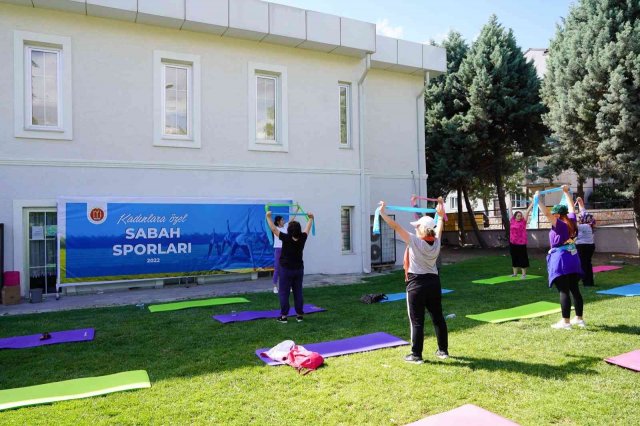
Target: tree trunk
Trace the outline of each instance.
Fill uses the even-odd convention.
[[[459,242],[460,246],[464,246],[466,242],[465,235],[464,223],[464,219],[462,209],[462,190],[460,186],[458,186],[457,191],[457,198],[458,220],[458,230]]]
[[[640,253],[640,181],[636,181],[634,188],[633,199],[634,221],[639,255]]]
[[[487,218],[489,217],[489,211],[488,207],[489,203],[489,199],[486,197],[482,197],[483,206],[484,208],[484,212]]]
[[[468,195],[466,188],[463,188],[463,194],[466,207],[469,216],[471,220],[472,227],[479,243],[482,248],[487,248],[487,245],[484,240],[481,234],[475,219],[475,217]]]
[[[495,155],[494,171],[494,175],[496,187],[500,209],[500,213],[503,226],[504,227],[506,240],[509,241],[510,231],[510,224],[507,212],[506,204],[505,199],[505,193],[503,185],[502,177],[501,173],[502,173],[498,157],[499,159],[498,155]]]
[[[586,178],[585,178],[579,173],[577,173],[577,195],[583,199],[584,200],[585,199],[584,194],[584,183],[586,182]]]

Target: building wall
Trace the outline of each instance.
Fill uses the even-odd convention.
[[[306,210],[317,214],[317,234],[306,247],[306,273],[341,273],[366,271],[369,251],[369,219],[379,199],[395,199],[406,205],[415,185],[424,192],[424,164],[419,165],[416,154],[424,155],[424,135],[417,132],[417,119],[423,113],[415,101],[423,86],[423,77],[371,69],[364,84],[364,155],[361,159],[360,148],[357,83],[364,71],[364,61],[354,58],[236,39],[52,11],[0,4],[0,62],[10,65],[0,67],[0,223],[6,223],[5,268],[23,270],[25,254],[22,218],[23,207],[53,207],[58,196],[111,196],[289,198],[300,202]],[[71,37],[73,60],[73,141],[14,138],[14,80],[13,55],[14,30]],[[202,77],[201,81],[202,141],[200,149],[153,146],[153,50],[200,55]],[[248,150],[248,62],[274,65],[287,68],[289,152],[285,153]],[[338,82],[351,82],[351,149],[339,149]],[[341,254],[340,206],[354,206],[353,254]]]

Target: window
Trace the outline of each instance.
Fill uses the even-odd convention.
[[[453,209],[457,209],[458,205],[458,201],[457,197],[451,197],[449,201],[450,201],[450,208]]]
[[[514,208],[526,208],[527,206],[527,199],[521,194],[516,194],[512,193],[511,195],[510,193],[511,203],[511,207]]]
[[[249,149],[259,151],[271,151],[288,152],[288,147],[287,72],[285,67],[280,66],[249,63],[248,68],[248,76],[249,98],[248,102],[249,132]]]
[[[19,31],[14,32],[14,100],[15,110],[14,133],[16,137],[62,140],[72,140],[71,51],[71,42],[69,38]]]
[[[352,238],[352,219],[353,207],[341,207],[341,217],[340,215],[341,223],[341,249],[343,253],[353,253]]]
[[[154,146],[191,148],[200,148],[200,56],[166,52],[154,51]]]
[[[347,83],[339,83],[339,112],[340,134],[340,147],[351,147],[351,123],[350,125],[351,117],[351,86]]]

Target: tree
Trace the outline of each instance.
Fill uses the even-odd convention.
[[[599,165],[628,185],[633,193],[633,200],[637,241],[640,249],[640,3],[636,0],[582,0],[572,8],[563,25],[559,26],[549,52],[547,75],[553,77],[544,81],[543,98],[549,110],[544,119],[566,156],[588,157],[596,153]]]
[[[509,222],[505,200],[504,177],[521,170],[519,162],[509,161],[516,153],[523,158],[539,152],[544,142],[545,129],[540,116],[545,110],[541,102],[539,93],[540,83],[532,63],[527,62],[511,30],[505,30],[498,22],[497,18],[494,14],[483,28],[480,35],[461,64],[459,72],[461,82],[468,92],[467,100],[469,105],[462,128],[468,138],[474,142],[473,155],[474,163],[483,171],[493,178],[499,199],[502,221],[508,238],[509,232]]]

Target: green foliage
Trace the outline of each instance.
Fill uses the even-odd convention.
[[[464,316],[541,301],[558,302],[557,291],[548,289],[544,279],[490,286],[472,285],[471,280],[511,273],[510,257],[492,255],[442,267],[442,286],[456,291],[443,297],[444,312],[458,315],[448,322],[451,359],[441,361],[432,356],[437,347],[428,317],[425,329],[425,365],[406,364],[401,358],[409,352],[407,346],[330,358],[315,372],[302,377],[291,367],[266,367],[253,352],[289,339],[301,344],[331,340],[382,331],[410,340],[405,302],[364,305],[358,301],[364,293],[402,293],[404,285],[402,272],[373,278],[366,283],[305,289],[305,299],[329,311],[306,316],[303,323],[280,324],[271,319],[223,325],[211,319],[211,315],[239,309],[237,305],[153,313],[130,306],[2,317],[0,331],[2,337],[93,326],[97,331],[93,342],[52,345],[28,349],[0,351],[0,389],[6,389],[138,369],[148,370],[152,388],[11,410],[0,411],[1,425],[248,425],[403,425],[471,402],[523,425],[632,425],[640,418],[638,374],[606,363],[602,359],[640,348],[640,327],[637,322],[640,298],[603,296],[584,289],[586,329],[554,330],[549,327],[560,315],[496,324],[479,323]],[[598,290],[640,280],[640,267],[626,266],[622,270],[597,275]],[[247,294],[252,310],[275,309],[278,302],[274,294]],[[544,275],[544,259],[532,258],[530,274]]]
[[[631,198],[631,194],[627,191],[624,185],[616,183],[597,184],[589,199],[589,203],[598,203],[596,208],[614,208],[618,207],[622,204],[630,202]]]

